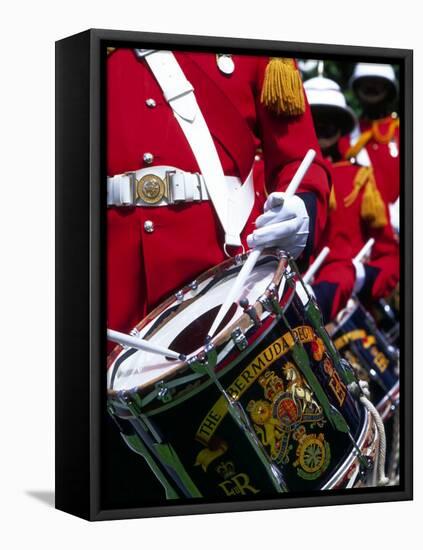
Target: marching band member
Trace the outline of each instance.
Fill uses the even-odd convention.
[[[350,83],[352,89],[362,108],[362,114],[359,124],[348,137],[341,140],[340,148],[346,159],[356,158],[359,163],[364,166],[372,166],[381,192],[391,211],[391,221],[398,232],[399,226],[400,161],[399,118],[396,112],[392,112],[392,105],[398,94],[398,86],[393,67],[386,64],[364,63],[358,63],[355,67]]]
[[[239,252],[255,239],[255,220],[262,213],[265,200],[264,177],[268,193],[276,198],[264,223],[279,229],[271,238],[273,243],[293,253],[306,267],[313,252],[319,246],[326,220],[330,189],[328,168],[318,155],[295,196],[286,200],[282,208],[279,200],[308,149],[318,147],[311,116],[298,71],[293,60],[239,55],[224,55],[134,49],[117,49],[109,53],[107,64],[107,162],[108,184],[107,247],[108,326],[126,333],[167,295],[194,279],[200,273]],[[259,143],[263,148],[264,176],[252,177],[255,152]]]
[[[363,301],[374,300],[387,295],[395,288],[399,278],[399,248],[389,221],[389,212],[377,185],[374,173],[371,167],[359,165],[349,160],[343,160],[339,148],[340,137],[352,131],[356,123],[356,118],[352,110],[347,106],[345,98],[337,84],[331,80],[320,76],[306,81],[304,86],[311,108],[319,143],[324,156],[332,164],[333,184],[330,200],[330,212],[324,240],[331,252],[316,278],[313,285],[313,290],[327,323],[342,309],[353,292],[357,293]],[[354,258],[371,236],[375,239],[370,260],[364,265],[360,262],[353,262]]]

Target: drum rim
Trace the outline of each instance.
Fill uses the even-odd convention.
[[[328,480],[320,490],[330,490],[343,487],[343,483],[347,478],[349,472],[350,472],[354,465],[359,465],[359,457],[351,451],[339,468],[337,472]],[[374,428],[377,435],[376,424],[371,414],[363,406],[365,418],[361,429],[359,435],[355,441],[357,446],[362,453],[366,448],[366,442],[372,431]],[[370,453],[375,453],[378,435],[367,445],[367,449],[370,449]]]

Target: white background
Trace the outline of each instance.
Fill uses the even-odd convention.
[[[418,2],[404,0],[400,2],[359,0],[349,1],[252,1],[204,0],[191,3],[185,0],[138,1],[76,0],[69,2],[35,0],[30,2],[3,2],[0,15],[0,95],[0,240],[0,328],[2,351],[1,369],[2,373],[0,451],[0,534],[3,548],[73,548],[77,547],[118,548],[128,547],[163,548],[176,545],[188,548],[228,548],[230,544],[240,548],[291,547],[316,549],[378,548],[383,542],[396,549],[414,534],[417,547],[421,528],[422,456],[421,405],[419,394],[422,382],[419,309],[422,305],[418,274],[422,234],[422,215],[416,218],[416,276],[415,297],[416,325],[415,370],[416,405],[415,410],[415,502],[152,519],[90,524],[55,510],[51,507],[54,473],[54,320],[54,41],[91,27],[332,43],[411,48],[415,50],[415,211],[422,200],[421,137],[422,66],[421,17],[417,10]]]

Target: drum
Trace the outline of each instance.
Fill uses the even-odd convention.
[[[399,356],[397,351],[386,339],[378,328],[374,319],[359,302],[355,297],[349,303],[345,309],[339,314],[333,330],[332,336],[335,346],[356,370],[360,378],[368,382],[372,400],[376,406],[383,420],[390,418],[394,413],[398,406],[400,394],[399,373]]]
[[[377,431],[372,417],[350,390],[358,387],[353,370],[341,359],[323,327],[319,310],[302,283],[294,263],[274,250],[266,250],[246,282],[239,303],[234,303],[212,339],[207,337],[211,324],[248,255],[237,256],[208,271],[151,312],[131,333],[186,355],[187,360],[177,360],[118,345],[108,357],[108,406],[127,444],[144,458],[163,485],[167,497],[249,498],[253,495],[269,497],[282,493],[352,487],[369,479],[377,447]]]
[[[372,307],[372,313],[378,327],[384,335],[389,344],[398,348],[400,339],[400,318],[399,313],[400,309],[400,296],[399,283],[393,293],[388,297],[377,301]]]

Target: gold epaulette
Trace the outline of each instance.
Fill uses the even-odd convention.
[[[356,143],[349,148],[345,154],[345,158],[348,160],[357,156],[360,151],[364,148],[373,136],[372,130],[367,130],[361,134],[359,138]]]
[[[400,122],[398,117],[391,116],[387,131],[383,134],[380,130],[380,126],[385,123],[387,119],[376,120],[372,122],[372,127],[361,134],[356,143],[349,148],[345,154],[345,159],[350,159],[357,156],[357,155],[367,144],[372,138],[378,143],[387,145],[392,139],[394,137],[395,131],[399,126]]]
[[[381,144],[388,144],[392,139],[394,137],[395,131],[399,126],[399,122],[400,122],[398,117],[390,117],[391,119],[388,125],[387,131],[383,133],[381,132],[380,127],[387,119],[378,120],[373,122],[372,126],[372,130],[373,136],[376,141]]]
[[[117,48],[113,47],[107,47],[107,55],[109,55],[114,52]]]
[[[261,102],[271,110],[278,114],[283,114],[293,116],[305,113],[305,100],[301,77],[293,59],[289,58],[281,58],[275,57],[270,59],[266,68],[261,93]]]
[[[345,207],[350,207],[356,200],[361,189],[364,187],[364,190],[361,207],[361,218],[365,221],[373,228],[377,229],[386,226],[388,222],[385,204],[376,183],[374,173],[372,167],[360,167],[354,179],[353,185],[353,189],[349,195],[344,198],[344,203]]]

